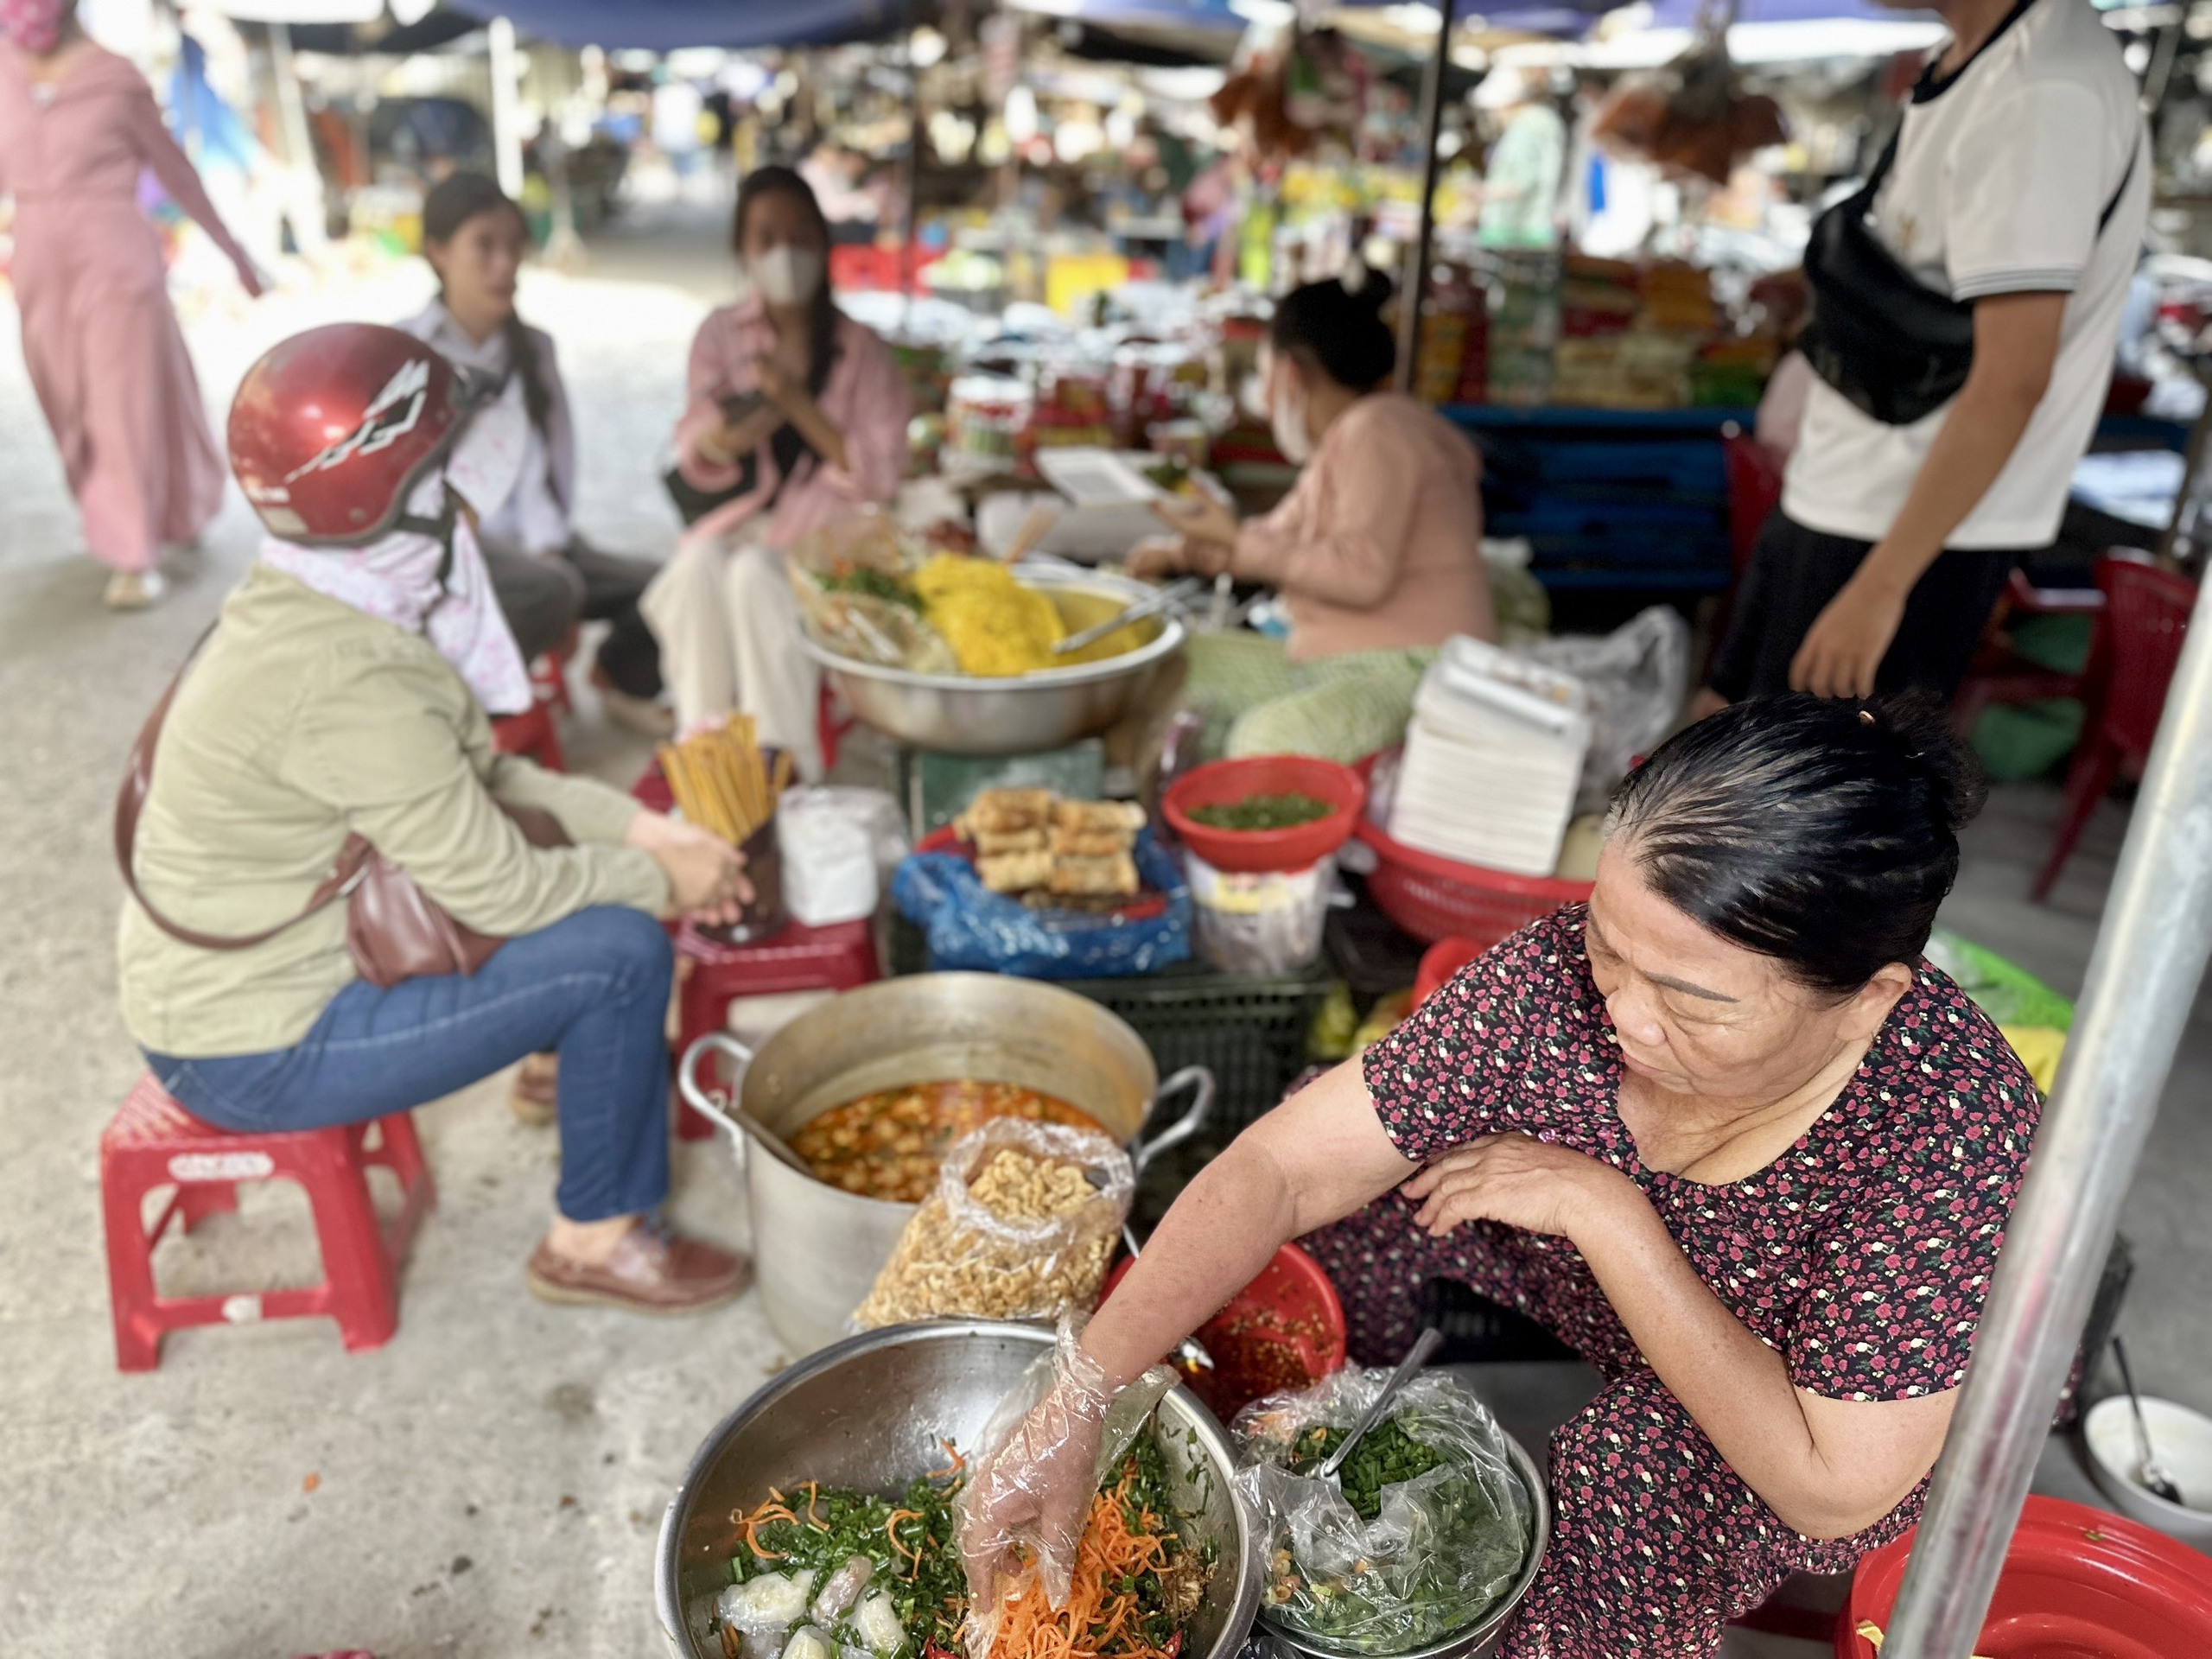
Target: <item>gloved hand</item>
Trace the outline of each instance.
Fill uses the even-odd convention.
[[[1065,1604],[1096,1486],[1096,1465],[1103,1430],[1116,1394],[1101,1367],[1078,1345],[1077,1324],[1063,1319],[1044,1396],[1027,1405],[1042,1377],[1020,1384],[995,1415],[960,1502],[959,1541],[970,1585],[970,1650],[987,1653],[1007,1589],[1028,1568],[1033,1568],[1056,1607]]]

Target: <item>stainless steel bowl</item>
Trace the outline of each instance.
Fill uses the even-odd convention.
[[[847,1340],[786,1370],[727,1417],[696,1452],[664,1516],[656,1558],[656,1605],[664,1637],[674,1659],[721,1659],[720,1649],[696,1641],[686,1622],[695,1602],[724,1586],[731,1512],[756,1506],[772,1485],[787,1491],[809,1481],[889,1494],[944,1462],[938,1436],[972,1449],[997,1403],[1053,1341],[1050,1331],[984,1321],[942,1321],[891,1328]],[[1231,1492],[1232,1454],[1218,1423],[1180,1389],[1161,1402],[1156,1431],[1179,1507],[1189,1510],[1198,1540],[1215,1545],[1218,1559],[1205,1604],[1188,1628],[1185,1651],[1194,1659],[1232,1659],[1250,1628],[1260,1592],[1247,1520]]]
[[[926,674],[861,662],[838,653],[802,634],[803,645],[856,716],[874,729],[916,748],[960,755],[987,757],[1041,753],[1066,746],[1110,728],[1138,704],[1165,663],[1180,651],[1185,636],[1182,624],[1171,616],[1133,624],[1149,634],[1145,645],[1108,660],[1003,678]],[[1096,595],[1126,605],[1152,591],[1141,584],[1096,575],[1023,570],[1022,582],[1052,596]]]
[[[1477,1624],[1427,1646],[1391,1656],[1389,1659],[1472,1659],[1493,1651],[1521,1602],[1525,1599],[1540,1569],[1548,1548],[1552,1527],[1552,1510],[1543,1474],[1521,1444],[1510,1434],[1504,1436],[1513,1465],[1532,1501],[1534,1521],[1530,1550],[1520,1575],[1499,1605]],[[1324,1643],[1313,1637],[1297,1634],[1263,1617],[1262,1621],[1269,1635],[1294,1651],[1319,1659],[1370,1659],[1369,1656]]]

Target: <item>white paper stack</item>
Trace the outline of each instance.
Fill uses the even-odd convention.
[[[1552,874],[1573,809],[1592,730],[1587,689],[1575,677],[1519,659],[1473,639],[1457,637],[1449,641],[1419,688],[1388,830],[1394,839],[1417,849],[1470,864],[1522,874]]]

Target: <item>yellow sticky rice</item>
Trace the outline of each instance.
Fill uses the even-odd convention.
[[[1020,585],[1005,567],[995,561],[947,553],[932,556],[916,574],[912,582],[930,621],[948,642],[963,672],[980,677],[1009,677],[1058,665],[1050,648],[1067,633],[1058,612],[1048,596]]]

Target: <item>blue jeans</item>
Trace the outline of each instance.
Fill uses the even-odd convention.
[[[146,1056],[162,1085],[192,1113],[215,1126],[238,1131],[297,1130],[364,1122],[430,1102],[476,1082],[535,1052],[558,1051],[562,1163],[556,1202],[563,1217],[582,1223],[653,1210],[666,1195],[669,1181],[666,1014],[674,965],[669,938],[653,918],[626,907],[587,908],[537,932],[509,939],[477,974],[412,979],[385,990],[358,980],[334,996],[308,1035],[292,1048],[211,1059]]]

